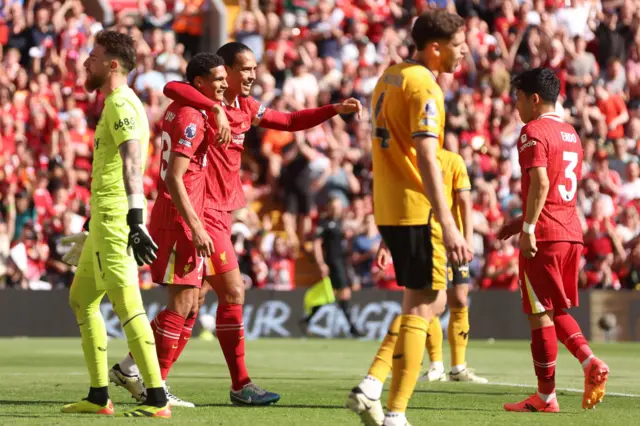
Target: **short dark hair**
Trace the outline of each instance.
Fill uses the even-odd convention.
[[[137,66],[135,44],[133,40],[129,35],[114,31],[109,31],[105,30],[97,33],[96,38],[96,43],[104,48],[106,54],[118,60],[123,68],[128,72],[132,71]]]
[[[189,83],[193,84],[196,77],[203,77],[208,75],[211,73],[211,69],[225,65],[224,60],[217,54],[206,52],[195,54],[188,63],[186,70],[186,77]]]
[[[525,71],[515,76],[512,80],[512,84],[515,90],[519,90],[529,95],[538,94],[544,102],[555,104],[560,92],[560,81],[552,69],[539,67]]]
[[[246,45],[242,43],[238,42],[229,42],[222,46],[217,50],[216,54],[223,58],[225,65],[231,67],[234,65],[237,57],[237,55],[246,51],[252,52],[250,48]]]
[[[451,40],[456,33],[463,27],[465,23],[463,18],[456,14],[452,14],[443,9],[431,9],[418,17],[415,21],[411,33],[412,38],[418,50],[422,50],[428,43],[440,40]]]

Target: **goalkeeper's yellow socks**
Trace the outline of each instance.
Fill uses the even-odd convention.
[[[427,330],[430,323],[423,318],[415,315],[403,315],[401,321],[399,334],[395,349],[393,356],[392,369],[392,380],[387,405],[388,412],[393,414],[405,412],[414,389],[419,375],[424,355]]]
[[[129,348],[133,358],[137,364],[147,389],[147,397],[145,405],[161,407],[165,406],[167,402],[157,356],[154,336],[143,305],[139,289],[135,286],[111,289],[107,293],[114,307],[114,310],[120,319],[127,339]]]
[[[450,316],[448,330],[448,340],[450,345],[451,355],[451,360],[452,372],[456,373],[464,369],[465,363],[466,351],[470,327],[468,313],[468,307],[461,308],[450,308]]]
[[[442,363],[443,357],[442,349],[443,347],[443,332],[441,324],[438,316],[434,316],[431,320],[429,324],[429,328],[427,333],[426,346],[430,359],[431,363]]]
[[[368,374],[358,386],[369,399],[376,400],[380,398],[382,391],[383,385],[387,378],[392,368],[393,353],[395,348],[399,333],[400,325],[402,316],[398,315],[392,322],[384,339],[369,369]]]
[[[106,329],[103,317],[98,308],[89,312],[85,311],[86,315],[82,320],[78,318],[82,341],[82,345],[84,357],[90,377],[90,387],[97,389],[102,388],[107,389],[108,383],[107,337]],[[108,398],[108,393],[105,392],[104,398],[95,399],[90,401],[99,405],[106,405]]]
[[[90,378],[90,391],[87,400],[97,406],[105,407],[109,401],[108,388],[107,337],[105,324],[99,306],[105,292],[91,287],[82,278],[76,277],[70,290],[69,301],[80,330],[83,353]]]

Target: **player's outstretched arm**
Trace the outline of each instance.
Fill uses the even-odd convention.
[[[328,120],[338,114],[346,114],[357,113],[359,119],[362,112],[362,105],[357,99],[351,98],[341,103],[329,105],[317,108],[312,108],[290,113],[279,112],[262,106],[255,100],[255,115],[252,122],[254,126],[292,132],[310,129]],[[189,84],[180,82],[171,82],[164,86],[163,94],[171,99],[199,109],[210,111],[215,103]]]
[[[129,210],[127,216],[127,223],[130,228],[128,246],[132,251],[135,259],[138,265],[151,264],[156,258],[156,254],[158,247],[149,234],[145,225],[144,214],[145,200],[143,188],[141,152],[141,144],[139,139],[132,139],[124,142],[119,145],[119,151],[122,158],[123,166],[123,176],[125,188],[128,199]]]
[[[356,113],[359,119],[361,118],[362,108],[361,102],[354,98],[350,98],[338,104],[334,104],[316,108],[311,108],[289,113],[285,113],[262,107],[258,111],[252,123],[255,126],[277,130],[295,132],[312,128],[328,120],[337,114],[349,114]]]
[[[211,111],[213,107],[216,103],[211,99],[208,98],[188,83],[174,81],[166,84],[163,90],[164,95],[173,100],[189,106],[207,111]]]
[[[193,243],[200,257],[210,257],[214,252],[214,247],[213,242],[206,231],[202,223],[198,217],[190,201],[183,179],[190,162],[190,158],[175,152],[171,152],[168,162],[168,166],[167,173],[164,180],[168,191],[179,213],[191,230]]]
[[[462,265],[472,261],[472,256],[469,251],[465,240],[457,227],[444,193],[444,185],[441,170],[438,162],[436,153],[439,146],[439,141],[435,137],[424,135],[426,136],[414,136],[413,140],[416,148],[417,165],[423,182],[424,193],[432,206],[436,218],[442,227],[443,237],[443,241],[449,257],[452,262],[456,265]]]

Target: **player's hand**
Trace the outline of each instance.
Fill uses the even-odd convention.
[[[443,230],[443,241],[447,254],[447,258],[453,265],[458,267],[470,263],[473,259],[473,253],[469,248],[465,239],[456,226],[449,226]]]
[[[535,234],[529,234],[522,231],[520,238],[520,250],[525,258],[531,258],[535,257],[538,249],[537,248]]]
[[[89,233],[83,231],[79,233],[73,234],[65,237],[60,240],[62,244],[66,246],[71,245],[70,250],[62,257],[62,261],[72,266],[77,266],[83,247]]]
[[[212,240],[202,225],[201,225],[195,229],[192,229],[192,240],[197,252],[200,257],[208,258],[212,256],[215,251],[213,242]]]
[[[503,224],[499,230],[497,234],[498,239],[505,240],[517,234],[521,231],[523,223],[523,215],[518,217],[510,220]]]
[[[342,115],[346,114],[357,113],[358,120],[361,119],[363,107],[359,100],[354,98],[350,98],[340,103],[334,105],[337,112]]]
[[[325,263],[323,263],[319,265],[319,267],[322,279],[323,278],[327,278],[325,277],[329,276],[329,268],[327,264]]]
[[[139,267],[145,264],[151,265],[157,258],[156,254],[158,247],[151,237],[146,227],[143,222],[143,210],[134,208],[129,210],[127,217],[127,222],[130,228],[127,247],[128,253],[134,257]]]
[[[389,251],[385,244],[382,241],[380,245],[376,254],[375,263],[378,268],[383,271],[386,269],[390,262],[391,256]]]
[[[230,143],[232,138],[231,133],[231,128],[226,114],[223,108],[216,104],[213,109],[213,113],[217,126],[217,132],[215,138],[215,142],[222,145],[226,148]]]

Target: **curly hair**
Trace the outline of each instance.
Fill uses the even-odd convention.
[[[224,59],[220,56],[216,54],[207,52],[199,53],[192,58],[189,62],[186,69],[186,77],[189,83],[193,84],[196,77],[203,77],[209,75],[212,69],[225,65]]]
[[[109,31],[105,30],[97,33],[95,42],[104,48],[105,54],[118,60],[120,64],[127,73],[133,70],[137,64],[137,59],[134,40],[129,35],[114,31]]]
[[[450,13],[442,9],[431,9],[418,17],[414,23],[411,33],[412,38],[418,50],[422,50],[428,43],[441,40],[451,40],[456,33],[465,26],[464,19],[458,15]]]

